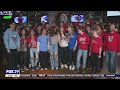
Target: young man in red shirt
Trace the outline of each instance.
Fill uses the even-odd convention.
[[[83,31],[84,28],[80,26],[76,29],[78,29],[78,32],[79,34],[77,39],[78,49],[79,47],[78,51],[77,56],[76,68],[78,71],[81,66],[80,61],[81,63],[80,59],[81,61],[81,55],[83,58],[83,65],[82,70],[83,68],[83,73],[85,73],[86,64],[87,54],[88,50],[88,46],[90,42],[90,37],[84,32]]]
[[[101,58],[102,47],[103,43],[102,41],[102,37],[100,37],[100,31],[99,30],[95,30],[93,33],[94,38],[92,38],[90,46],[90,51],[89,55],[91,56],[92,64],[92,69],[93,73],[98,73],[99,71],[99,66],[98,68],[99,63],[98,65],[99,61],[99,58]]]
[[[108,69],[109,74],[110,73],[114,73],[115,75],[116,71],[116,62],[117,52],[119,55],[120,49],[119,50],[120,47],[120,43],[119,42],[120,38],[119,40],[119,35],[116,31],[115,33],[115,26],[116,25],[112,24],[110,26],[110,33],[106,34],[104,44],[104,51],[105,49],[104,53],[107,65]]]

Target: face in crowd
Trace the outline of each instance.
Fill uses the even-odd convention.
[[[35,33],[34,30],[31,30],[30,32],[31,36],[34,36]]]
[[[26,34],[26,30],[24,29],[22,29],[21,34],[24,35]]]
[[[10,28],[14,30],[16,25],[15,23],[11,23],[10,26]]]
[[[111,24],[109,28],[110,28],[110,32],[116,31],[115,30],[115,25],[113,24]]]

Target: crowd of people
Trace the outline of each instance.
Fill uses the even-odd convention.
[[[91,68],[92,69],[92,73],[98,73],[102,70],[103,66],[103,60],[105,60],[108,68],[108,73],[116,73],[116,60],[120,55],[120,39],[119,26],[116,25],[111,23],[107,24],[96,23],[92,25],[83,23],[67,23],[61,22],[58,26],[55,22],[51,25],[48,23],[41,23],[37,25],[35,24],[34,26],[30,27],[23,27],[19,25],[15,26],[17,25],[13,22],[10,22],[9,26],[10,26],[5,32],[3,38],[6,50],[7,50],[8,56],[8,68],[14,68],[14,69],[19,67],[23,73],[26,70],[30,70],[34,71],[37,69],[43,70],[47,70],[48,68],[57,70],[62,69],[74,70],[78,72],[82,69],[82,73],[85,73],[87,69]]]

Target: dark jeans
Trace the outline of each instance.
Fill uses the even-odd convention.
[[[20,59],[21,57],[20,56],[20,52],[17,53],[16,64],[19,65],[20,65],[21,61]]]
[[[68,59],[69,57],[68,61],[69,59],[68,65],[75,65],[76,63],[77,51],[73,51],[73,49],[69,49],[68,54]]]
[[[18,54],[17,49],[10,49],[10,54],[8,54],[9,58],[8,59],[8,65],[9,69],[16,69],[17,67],[17,62],[16,62],[18,55],[17,57]]]
[[[30,61],[30,48],[27,48],[27,63],[26,67],[29,67]]]
[[[27,68],[27,51],[20,51],[20,58],[21,56],[20,61],[20,67],[23,68],[24,68],[25,65]]]
[[[41,64],[41,68],[48,68],[48,60],[47,55],[48,57],[48,52],[44,52],[40,51],[39,55],[40,53],[40,58],[39,58],[41,63],[39,64]]]
[[[101,55],[99,68],[101,68],[102,70],[103,66],[103,60],[104,56],[103,58],[103,53],[102,51]]]
[[[92,66],[92,70],[95,70],[95,72],[98,72],[99,66],[98,67],[99,63],[98,65],[99,61],[99,58],[98,57],[99,53],[96,53],[92,52],[91,54]]]
[[[68,64],[68,47],[63,47],[61,50],[61,63],[64,64]]]
[[[88,50],[86,63],[86,68],[88,68],[92,67],[92,63],[91,56],[89,56],[89,50]]]
[[[62,54],[62,49],[59,45],[58,47],[58,57],[59,67],[61,65],[61,61],[62,57],[61,58]]]
[[[37,66],[39,66],[40,60],[40,53],[38,56],[38,61]]]

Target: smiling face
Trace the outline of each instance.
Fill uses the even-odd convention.
[[[97,35],[96,31],[93,31],[93,36],[96,37]]]
[[[63,32],[64,30],[64,28],[62,27],[60,27],[60,32]]]
[[[91,28],[88,26],[86,26],[86,29],[89,33]]]
[[[30,32],[31,36],[34,36],[35,33],[34,30],[31,30]]]
[[[44,29],[43,28],[42,35],[46,35],[47,31],[46,33],[46,29]]]
[[[21,34],[23,35],[27,34],[26,33],[25,29],[22,29]]]

